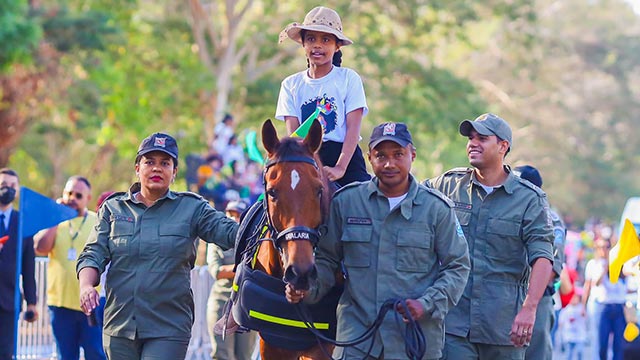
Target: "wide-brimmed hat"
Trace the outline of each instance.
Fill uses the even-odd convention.
[[[289,38],[301,44],[302,45],[301,30],[308,30],[334,34],[343,46],[353,44],[353,41],[344,35],[342,31],[342,23],[339,15],[335,10],[322,6],[318,6],[311,10],[306,16],[302,24],[295,22],[288,25],[285,28],[280,34],[279,38],[279,42],[285,41],[283,39]]]

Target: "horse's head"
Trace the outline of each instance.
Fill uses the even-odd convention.
[[[271,120],[267,120],[262,126],[262,142],[268,154],[268,160],[264,171],[265,193],[265,202],[273,237],[281,255],[283,275],[283,280],[298,289],[308,289],[310,278],[316,276],[314,257],[314,247],[319,239],[318,228],[322,222],[323,202],[329,194],[321,172],[321,165],[316,154],[322,143],[322,127],[318,122],[314,122],[305,138],[287,138],[279,139]]]

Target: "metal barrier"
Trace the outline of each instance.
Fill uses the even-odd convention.
[[[55,344],[51,329],[48,308],[46,304],[46,290],[48,257],[36,257],[35,269],[38,299],[37,309],[39,317],[35,323],[28,323],[21,318],[19,322],[17,359],[57,359]],[[186,359],[191,360],[210,359],[211,345],[207,330],[206,309],[209,292],[214,281],[208,272],[206,266],[193,268],[191,275],[191,282],[195,305],[194,324],[192,330],[192,336],[189,346]]]

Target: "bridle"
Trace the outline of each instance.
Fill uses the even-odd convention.
[[[306,226],[294,226],[280,230],[276,229],[273,223],[269,209],[269,200],[265,198],[263,202],[264,209],[267,217],[267,227],[270,231],[275,247],[282,253],[282,241],[310,241],[314,249],[316,249],[320,237],[319,227],[315,228],[311,228]],[[269,168],[277,164],[287,162],[301,162],[311,164],[319,172],[319,168],[313,157],[302,155],[288,155],[268,160],[263,171],[263,182],[265,197],[269,196],[266,189],[267,183],[266,175]],[[319,194],[322,198],[323,193]]]

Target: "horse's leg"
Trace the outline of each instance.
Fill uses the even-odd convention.
[[[262,360],[299,360],[301,353],[296,351],[288,350],[274,347],[266,343],[264,340],[260,339],[260,352]]]

